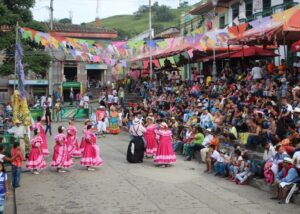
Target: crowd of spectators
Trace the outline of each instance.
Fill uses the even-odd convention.
[[[200,151],[201,161],[207,165],[206,173],[211,173],[214,169],[216,176],[227,177],[238,184],[246,184],[249,177],[254,176],[264,178],[267,183],[273,184],[279,189],[275,199],[282,203],[293,183],[298,182],[300,169],[300,65],[299,57],[290,69],[283,59],[277,68],[271,60],[265,62],[257,61],[242,71],[241,66],[232,67],[227,63],[216,78],[207,73],[200,75],[195,71],[191,80],[184,80],[175,72],[167,72],[158,74],[159,78],[151,80],[147,78],[140,82],[135,83],[134,88],[125,84],[129,81],[119,82],[119,86],[125,87],[140,94],[143,101],[125,110],[123,120],[129,126],[137,115],[144,118],[148,116],[154,117],[157,123],[164,120],[173,131],[173,149],[184,154],[186,162],[190,160]],[[261,159],[253,159],[253,154],[263,154]]]

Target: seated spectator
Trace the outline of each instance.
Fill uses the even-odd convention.
[[[242,171],[244,167],[243,164],[243,160],[241,151],[238,149],[236,149],[233,154],[231,158],[231,163],[227,166],[229,170],[229,179],[235,181],[235,178],[238,173]]]
[[[214,169],[216,173],[215,176],[223,176],[225,173],[225,159],[226,151],[224,150],[220,150],[220,155],[218,156],[217,157],[216,161],[214,163]]]
[[[290,190],[293,185],[293,183],[298,182],[299,178],[299,176],[297,170],[293,165],[292,160],[291,158],[285,157],[283,163],[283,167],[281,171],[276,175],[275,180],[276,196],[271,198],[271,199],[275,200],[279,200],[279,203],[284,204],[285,202],[285,200]]]
[[[296,167],[299,173],[300,173],[300,143],[298,143],[296,147],[295,152],[292,159],[294,164],[295,164]]]
[[[195,127],[195,133],[194,138],[191,143],[188,143],[184,145],[184,148],[185,160],[190,161],[194,155],[195,151],[199,151],[205,147],[203,146],[202,145],[204,138],[204,136],[201,132],[201,128],[196,129]]]
[[[211,173],[212,171],[212,164],[213,166],[215,162],[220,159],[220,153],[216,150],[216,146],[212,144],[209,147],[209,151],[207,156],[206,159],[206,167],[207,167],[205,171],[207,173]]]
[[[285,150],[284,147],[279,145],[279,146],[276,147],[276,153],[272,160],[272,165],[271,169],[274,175],[275,177],[281,169],[282,167],[282,163],[285,157],[290,158],[290,157]]]
[[[183,149],[183,155],[185,156],[185,160],[191,160],[191,158],[188,150],[189,150],[192,144],[196,134],[196,128],[194,127],[189,127],[187,130],[185,138],[183,140],[184,144]]]
[[[205,137],[203,141],[202,145],[204,148],[200,150],[201,160],[204,164],[206,162],[206,158],[209,150],[209,146],[213,138],[213,135],[211,133],[211,129],[207,129],[205,130],[204,131]]]
[[[275,149],[271,143],[265,143],[263,144],[264,148],[263,161],[266,162],[270,161],[274,157],[276,153]]]
[[[248,149],[256,149],[259,144],[261,143],[260,140],[261,128],[253,119],[249,119],[247,122],[247,123],[249,130],[247,142],[246,147]]]
[[[246,153],[242,155],[242,157],[243,161],[242,159],[243,164],[242,162],[239,172],[240,170],[240,172],[236,174],[235,178],[236,184],[245,184],[245,183],[251,174],[251,163],[249,159],[248,154],[247,155]]]

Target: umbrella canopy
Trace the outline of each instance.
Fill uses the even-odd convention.
[[[291,49],[293,52],[300,52],[300,40],[292,44]]]
[[[263,57],[272,57],[279,56],[272,51],[261,48],[254,46],[247,48],[238,52],[234,53],[230,55],[230,58],[234,58],[249,57],[254,57],[258,58]]]
[[[300,21],[299,23],[300,15],[300,4],[297,5],[289,9],[279,13],[272,15],[272,18],[283,23],[283,31],[300,31]]]

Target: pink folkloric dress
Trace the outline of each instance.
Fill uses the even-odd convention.
[[[81,153],[83,153],[86,142],[85,137],[86,139],[87,128],[86,124],[83,128],[82,133],[82,137],[80,145],[80,149]]]
[[[145,132],[144,137],[146,141],[146,150],[145,155],[151,157],[156,155],[157,149],[157,144],[156,135],[157,125],[155,124],[151,124],[153,125],[149,125],[146,129],[146,134]]]
[[[83,153],[81,159],[80,164],[83,166],[95,167],[104,165],[103,164],[103,162],[100,156],[100,149],[96,141],[96,137],[94,133],[90,131],[87,131],[85,137],[85,144]]]
[[[68,150],[70,153],[72,158],[73,157],[81,157],[81,151],[78,144],[77,136],[77,132],[76,127],[72,126],[69,126],[67,130],[68,135],[67,136],[67,144]]]
[[[27,161],[26,166],[28,169],[37,170],[46,168],[46,163],[44,159],[44,154],[43,156],[41,145],[43,144],[43,140],[41,136],[35,136],[31,141],[31,150]]]
[[[36,122],[34,125],[34,129],[35,128],[39,129],[40,135],[41,139],[42,137],[43,143],[41,144],[41,148],[44,156],[48,156],[49,154],[48,146],[47,141],[47,140],[46,136],[45,131],[42,124],[40,122]]]
[[[65,134],[61,133],[62,134],[57,134],[55,138],[55,144],[54,149],[51,166],[53,167],[60,168],[69,168],[73,166],[73,161],[72,161],[70,153],[68,152],[67,141]]]
[[[169,130],[160,130],[156,132],[157,136],[159,139],[158,147],[154,161],[154,163],[160,165],[167,164],[171,164],[176,162],[176,156],[174,153],[172,146],[172,132]]]

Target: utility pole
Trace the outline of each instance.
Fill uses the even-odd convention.
[[[17,61],[16,52],[15,54],[15,62],[14,77],[14,91],[15,93],[17,78]],[[17,50],[17,46],[19,39],[19,22],[17,22],[16,25],[16,30],[15,28],[16,32],[16,36],[15,39],[16,39],[15,43],[15,47]]]
[[[151,0],[149,0],[149,39],[151,42],[152,38],[152,10],[151,6],[152,6]],[[153,69],[152,60],[153,62],[152,57],[152,48],[150,44],[149,46],[149,57],[150,55],[149,64],[149,72],[150,80],[152,80],[153,76]]]
[[[51,94],[52,95],[53,88],[52,84],[53,84],[52,76],[54,63],[53,62],[53,55],[51,47],[50,50],[51,63],[48,73],[48,94]],[[53,12],[54,10],[53,5],[53,1],[55,0],[50,0],[50,31],[53,31]]]
[[[53,10],[54,12],[53,5],[53,1],[55,0],[50,0],[50,29],[52,32],[53,28]]]

